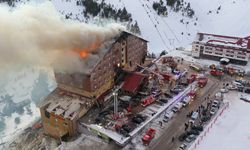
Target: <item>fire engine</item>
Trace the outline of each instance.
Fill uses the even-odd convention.
[[[210,72],[211,75],[215,76],[220,77],[224,75],[224,72],[220,70],[214,69],[213,68]]]
[[[187,82],[190,84],[196,80],[197,76],[196,74],[192,74],[188,79],[187,77]]]
[[[150,127],[144,136],[143,136],[142,140],[144,145],[149,145],[150,141],[151,142],[155,135],[156,131],[155,129],[151,128]]]
[[[142,100],[141,106],[142,105],[144,107],[148,106],[149,105],[155,101],[155,99],[153,95],[151,95]]]
[[[200,78],[198,80],[198,86],[202,88],[202,87],[206,86],[208,79],[204,77]]]

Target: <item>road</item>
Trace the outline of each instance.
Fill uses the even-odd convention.
[[[177,116],[175,116],[170,123],[169,121],[170,125],[158,139],[149,146],[149,149],[156,150],[173,150],[177,149],[180,144],[180,143],[178,140],[179,135],[183,133],[184,131],[184,123],[188,122],[189,119],[186,116],[189,112],[197,110],[200,105],[202,104],[204,105],[204,107],[208,100],[205,100],[205,96],[206,98],[210,93],[210,95],[214,95],[219,89],[220,85],[217,79],[211,79],[210,77],[210,80],[207,85],[202,89],[200,89],[199,93],[196,98],[189,106],[182,109]],[[175,138],[174,142],[172,142],[172,137],[176,137]]]

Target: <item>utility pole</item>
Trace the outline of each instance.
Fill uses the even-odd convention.
[[[114,99],[114,112],[113,117],[115,120],[119,118],[118,111],[118,89],[115,89],[113,93]]]

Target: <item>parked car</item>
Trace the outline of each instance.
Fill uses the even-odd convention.
[[[173,96],[172,95],[168,93],[164,93],[164,96],[167,98],[173,98]]]
[[[230,91],[226,88],[223,88],[219,90],[221,91],[219,92],[224,93],[228,93]]]
[[[174,112],[170,111],[168,111],[164,116],[164,117],[163,121],[166,122],[167,122],[171,119],[173,118],[174,114]]]
[[[142,114],[138,114],[136,115],[132,118],[132,122],[133,122],[137,124],[139,124],[145,121],[146,119],[146,117],[141,115]]]
[[[178,150],[186,150],[187,146],[188,145],[184,143],[182,144],[181,144]]]
[[[121,127],[120,132],[123,136],[128,137],[129,135],[129,133],[125,130],[122,128]]]
[[[122,128],[129,133],[130,131],[131,133],[132,129],[129,125],[125,124],[121,126],[123,127]]]
[[[213,115],[216,113],[217,109],[214,107],[212,107],[210,111],[210,114]]]
[[[246,102],[250,102],[250,97],[249,97],[245,95],[241,95],[240,99]]]
[[[164,98],[160,98],[162,99],[158,100],[164,103],[168,103],[168,99]]]
[[[237,86],[233,85],[229,85],[228,88],[230,90],[237,90],[239,88]]]
[[[180,102],[179,102],[173,107],[172,111],[175,113],[179,111],[182,107],[182,103]]]
[[[193,123],[198,119],[199,115],[199,113],[197,112],[193,112],[191,116],[191,120],[190,118],[189,123]]]
[[[136,114],[135,116],[142,119],[144,121],[145,121],[147,117],[141,114]]]
[[[195,135],[199,135],[201,133],[197,130],[191,130],[186,133],[189,135],[193,135],[191,134]]]
[[[189,85],[187,82],[181,82],[178,84],[186,87]]]
[[[178,138],[178,140],[182,142],[188,137],[187,133],[182,133]]]
[[[245,87],[238,87],[238,91],[241,92],[243,92],[244,88]]]
[[[206,122],[212,118],[209,116],[203,116],[201,119],[202,122]]]
[[[239,88],[240,87],[244,87],[242,84],[242,83],[235,81],[234,82],[233,80],[232,85],[235,86]]]
[[[247,90],[246,88],[244,92],[250,94],[250,88],[247,88]]]
[[[180,87],[174,87],[176,88],[170,89],[170,91],[171,93],[178,94],[178,93],[183,91],[184,90]]]
[[[212,107],[219,108],[220,104],[221,103],[217,100],[214,100],[212,104]]]
[[[187,97],[184,97],[182,101],[181,101],[184,107],[186,106],[191,102],[192,98],[189,96],[185,96]]]
[[[196,136],[197,135],[192,134],[188,136],[185,140],[185,141],[189,143],[195,140]]]
[[[143,121],[141,118],[137,117],[133,117],[132,119],[132,123],[133,122],[137,124],[141,124]]]
[[[194,130],[203,131],[203,126],[199,125],[195,125],[197,126],[192,126],[191,129]]]

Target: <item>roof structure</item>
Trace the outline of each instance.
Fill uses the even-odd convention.
[[[84,97],[68,92],[62,90],[58,88],[54,91],[46,98],[44,104],[43,102],[43,106],[46,106],[45,109],[47,112],[55,114],[55,115],[63,117],[63,118],[72,120],[77,117],[79,117],[79,113],[83,111],[85,111],[87,112],[89,108],[93,105],[93,101]]]
[[[142,40],[146,42],[148,42],[148,41],[139,36],[138,36],[126,31],[122,31],[119,35],[111,39],[110,40],[103,43],[102,44],[102,45],[89,55],[89,57],[83,59],[82,62],[85,66],[86,64],[85,71],[86,69],[86,74],[91,74],[91,73],[95,67],[102,59],[107,53],[113,45],[115,43],[120,39],[125,37],[131,35],[135,36]]]
[[[250,37],[239,37],[227,36],[211,34],[203,33],[198,33],[197,36],[196,41],[201,42],[207,44],[211,44],[223,46],[233,47],[235,48],[250,49]]]
[[[122,87],[123,90],[128,92],[135,93],[136,90],[138,89],[142,82],[145,77],[146,76],[138,73],[133,73],[128,75],[127,75],[124,80],[124,83]]]

